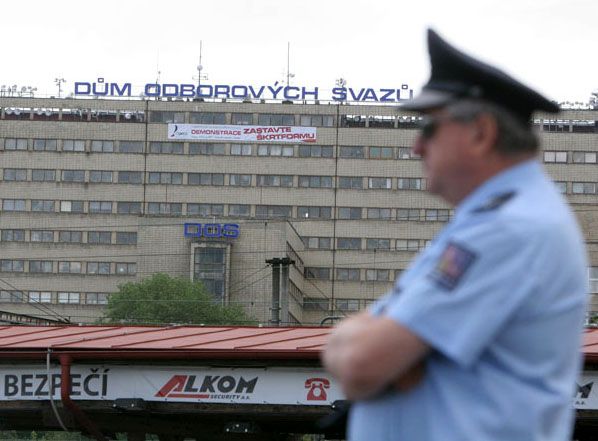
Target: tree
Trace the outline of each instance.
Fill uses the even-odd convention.
[[[237,305],[224,306],[214,303],[212,295],[208,293],[201,282],[195,282],[181,277],[175,278],[163,273],[158,273],[139,282],[129,282],[119,286],[119,291],[109,296],[108,302],[103,322],[126,322],[152,324],[172,323],[183,324],[240,325],[256,324],[253,320],[247,316],[241,307]]]

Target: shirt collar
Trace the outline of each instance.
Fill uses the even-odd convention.
[[[536,159],[531,159],[515,165],[501,172],[487,180],[479,186],[464,199],[461,202],[455,209],[455,217],[458,217],[465,213],[467,213],[488,201],[488,199],[510,191],[517,191],[524,183],[530,175],[538,175],[542,174],[542,167]]]

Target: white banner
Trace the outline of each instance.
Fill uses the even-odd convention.
[[[271,143],[316,143],[316,127],[276,126],[232,125],[181,124],[168,124],[168,138],[182,140],[227,141]]]
[[[343,399],[339,388],[328,374],[321,370],[301,368],[220,368],[200,367],[196,368],[117,366],[85,366],[77,365],[71,367],[72,400],[113,400],[119,398],[140,398],[146,401],[257,404],[328,405],[337,400]],[[59,367],[53,367],[49,375],[44,366],[12,366],[0,366],[0,401],[15,400],[49,400],[50,393],[59,401],[61,379]]]

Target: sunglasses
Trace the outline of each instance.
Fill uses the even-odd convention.
[[[454,116],[447,115],[441,116],[435,116],[425,115],[422,119],[419,125],[420,135],[424,140],[428,140],[433,138],[440,126],[444,123],[451,121],[458,121],[459,119]]]

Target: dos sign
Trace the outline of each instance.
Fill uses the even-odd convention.
[[[240,232],[240,228],[238,224],[230,224],[208,223],[203,224],[199,223],[184,223],[184,237],[202,238],[200,237],[209,238],[237,238]]]

